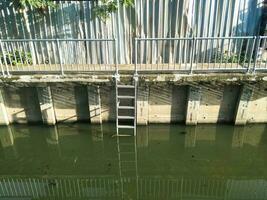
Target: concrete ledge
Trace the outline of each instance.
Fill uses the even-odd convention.
[[[168,82],[181,83],[185,82],[214,81],[226,82],[231,83],[231,82],[250,81],[254,82],[257,81],[267,81],[267,74],[265,73],[248,74],[242,73],[223,73],[191,74],[193,75],[185,74],[178,74],[174,73],[164,74],[165,73],[158,74],[149,73],[145,74],[139,74],[139,82]],[[67,75],[63,76],[57,75],[14,75],[7,77],[0,76],[0,84],[3,83],[45,83],[50,82],[48,83],[65,82],[74,82],[93,83],[97,84],[98,83],[112,83],[114,80],[113,74],[75,74],[71,75]],[[132,74],[121,74],[121,82],[128,81],[132,78]]]

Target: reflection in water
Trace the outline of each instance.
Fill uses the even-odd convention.
[[[137,138],[131,137],[124,137],[114,138],[115,127],[109,124],[101,126],[89,126],[85,124],[65,125],[52,127],[40,126],[13,126],[0,128],[0,197],[21,197],[39,199],[53,198],[58,199],[183,199],[267,199],[267,174],[266,170],[267,136],[266,125],[249,126],[241,127],[207,125],[191,127],[173,125],[169,126],[163,125],[139,127]]]

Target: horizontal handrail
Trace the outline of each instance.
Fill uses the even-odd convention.
[[[223,39],[252,39],[258,37],[256,36],[232,36],[230,37],[187,37],[171,38],[134,38],[138,41],[144,41],[161,40],[194,40],[192,39],[201,40],[206,40]],[[258,36],[261,37],[267,37],[267,36]]]
[[[100,38],[102,39],[76,39],[71,38],[67,39],[0,39],[0,41],[5,42],[28,42],[26,41],[31,42],[36,42],[41,41],[39,42],[52,41],[116,41],[116,39],[115,38],[111,39],[110,38],[104,39]]]

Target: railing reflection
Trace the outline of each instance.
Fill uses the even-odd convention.
[[[35,199],[52,198],[61,199],[72,198],[94,198],[117,199],[121,199],[121,190],[120,183],[125,185],[123,193],[128,195],[128,198],[137,199],[186,199],[190,198],[205,199],[267,199],[267,179],[238,179],[231,178],[227,179],[213,178],[188,178],[184,177],[178,178],[141,177],[137,179],[134,177],[123,178],[104,176],[82,178],[78,177],[31,177],[27,178],[21,177],[9,177],[0,177],[0,197],[30,197]],[[138,190],[138,194],[131,191]]]

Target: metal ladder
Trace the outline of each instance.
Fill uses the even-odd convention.
[[[115,77],[116,83],[116,132],[117,136],[130,136],[126,134],[120,134],[120,130],[123,129],[129,129],[133,130],[133,135],[136,136],[136,110],[137,90],[137,83],[138,79],[135,77],[133,77],[132,83],[127,85],[120,83],[120,79],[118,74],[116,78]],[[132,94],[128,95],[123,94],[123,90],[125,94],[125,92],[129,92]],[[126,110],[127,114],[119,114],[124,111],[125,112]],[[121,101],[125,101],[124,103]]]

